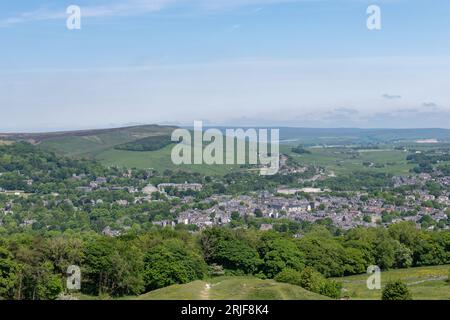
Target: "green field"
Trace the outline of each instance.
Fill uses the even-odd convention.
[[[420,300],[450,300],[450,283],[446,281],[450,269],[450,265],[442,266],[418,267],[417,268],[401,269],[386,271],[381,273],[381,282],[382,288],[388,281],[400,279],[406,283],[412,293],[413,299]],[[381,290],[371,290],[367,289],[366,282],[369,276],[365,274],[363,275],[352,276],[334,279],[343,283],[343,289],[342,294],[352,299],[361,300],[377,300],[381,299]]]
[[[325,167],[329,173],[342,174],[350,174],[356,171],[381,172],[396,175],[406,175],[414,165],[407,163],[406,159],[408,152],[393,149],[399,144],[397,139],[414,138],[439,137],[446,141],[450,136],[450,130],[407,130],[403,131],[381,130],[369,131],[353,129],[317,129],[281,128],[281,135],[291,140],[286,140],[280,147],[281,152],[289,155],[302,165],[313,165]],[[152,168],[159,171],[180,169],[208,175],[221,175],[240,169],[240,166],[215,165],[187,165],[177,166],[172,163],[170,153],[173,145],[154,151],[138,151],[116,150],[117,146],[138,141],[143,138],[155,136],[169,136],[175,127],[149,125],[133,127],[77,132],[30,135],[25,138],[36,140],[44,148],[64,155],[96,159],[107,165],[144,169]],[[291,152],[291,148],[300,142],[317,143],[317,147],[308,147],[311,154],[297,154]],[[365,150],[357,150],[347,146],[360,143],[377,143],[379,149]],[[414,145],[414,147],[427,148],[427,145]],[[334,143],[340,144],[336,146],[330,146]]]
[[[208,165],[204,164],[198,165],[175,165],[171,160],[171,151],[174,145],[170,145],[162,149],[155,151],[139,152],[110,149],[96,155],[96,159],[108,166],[114,165],[116,166],[132,168],[148,169],[150,168],[162,172],[167,169],[172,170],[180,170],[196,172],[206,175],[224,175],[233,171],[239,170],[239,166],[235,165]]]
[[[305,290],[297,286],[288,284],[275,282],[274,280],[263,280],[251,277],[219,277],[205,281],[196,281],[182,285],[175,285],[150,292],[140,296],[136,299],[143,300],[322,300],[329,298]]]
[[[324,167],[329,171],[333,171],[337,174],[350,174],[355,171],[382,172],[397,175],[406,175],[414,165],[407,163],[406,158],[409,153],[399,150],[395,150],[388,147],[382,149],[364,150],[354,150],[350,148],[341,147],[319,148],[307,148],[312,154],[298,154],[291,152],[291,147],[284,146],[280,149],[289,155],[298,162],[305,165],[314,165]],[[374,165],[368,166],[364,165],[365,162],[370,162]]]

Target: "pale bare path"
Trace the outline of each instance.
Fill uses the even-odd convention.
[[[211,287],[212,286],[208,283],[206,283],[204,288],[203,289],[200,293],[200,298],[203,300],[210,300],[209,294]]]

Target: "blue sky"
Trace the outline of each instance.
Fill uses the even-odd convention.
[[[115,126],[132,123],[161,123],[190,124],[195,120],[204,120],[211,124],[230,125],[285,125],[315,127],[450,127],[450,1],[400,0],[371,1],[359,0],[91,0],[35,1],[1,1],[0,7],[0,110],[3,116],[0,131],[33,131]],[[366,26],[366,8],[372,4],[380,5],[382,16],[382,30],[370,32]],[[82,11],[82,30],[66,29],[66,7],[72,4],[79,5]]]

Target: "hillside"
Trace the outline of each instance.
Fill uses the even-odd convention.
[[[329,298],[308,291],[297,286],[283,283],[279,283],[272,280],[262,280],[257,278],[247,277],[220,277],[205,281],[195,281],[187,284],[179,285],[175,285],[150,292],[142,295],[137,298],[139,300],[321,300]]]
[[[418,139],[435,139],[443,143],[450,140],[450,130],[440,129],[324,129],[302,128],[280,128],[281,152],[288,154],[301,163],[309,165],[320,165],[337,174],[347,173],[357,171],[386,172],[398,175],[407,174],[412,167],[406,160],[407,152],[393,148],[398,144],[414,144],[415,148],[427,146],[414,143]],[[173,164],[170,158],[173,145],[170,140],[170,136],[175,127],[154,125],[144,125],[140,126],[106,129],[42,133],[30,133],[0,134],[0,143],[8,143],[19,140],[25,140],[56,153],[72,157],[95,159],[108,166],[133,167],[143,169],[151,168],[162,172],[167,169],[192,171],[207,175],[223,175],[241,168],[237,165],[187,165],[177,166]],[[335,148],[311,148],[309,154],[298,155],[291,152],[291,147],[300,144],[310,146],[327,145]],[[349,151],[347,145],[368,144],[387,144],[372,150]],[[369,168],[364,166],[364,162],[371,162],[375,165]]]
[[[45,149],[53,151],[60,154],[77,157],[94,157],[101,152],[106,150],[113,149],[114,147],[149,137],[160,136],[169,136],[176,127],[153,125],[143,125],[141,126],[136,126],[116,128],[92,130],[69,131],[44,133],[26,133],[0,134],[0,139],[7,141],[11,141],[24,140],[40,146]]]
[[[58,154],[76,158],[83,158],[99,160],[103,165],[125,167],[129,168],[152,169],[162,172],[166,170],[184,170],[209,175],[223,175],[240,168],[239,166],[227,165],[174,165],[171,160],[172,145],[170,139],[171,134],[177,127],[152,125],[137,126],[107,129],[72,131],[44,133],[28,133],[0,134],[0,142],[5,144],[17,141],[27,141],[44,149]]]
[[[446,281],[449,275],[450,265],[445,265],[441,266],[432,266],[403,269],[390,270],[381,273],[382,288],[388,281],[400,279],[407,284],[412,294],[414,300],[450,300],[450,283]],[[364,274],[334,279],[343,284],[342,295],[357,300],[379,300],[381,297],[381,290],[368,290],[366,284],[368,275]]]
[[[239,300],[320,300],[329,298],[307,291],[298,286],[276,282],[272,280],[264,280],[248,277],[221,277],[206,281],[195,281],[187,284],[170,286],[144,294],[135,299],[142,300],[226,300],[230,299]],[[414,300],[450,300],[450,284],[447,280],[450,265],[443,265],[391,270],[382,272],[382,288],[388,281],[400,279],[406,283],[411,291]],[[342,296],[355,300],[379,300],[381,296],[381,290],[368,290],[366,284],[368,275],[363,274],[333,279],[343,284]]]

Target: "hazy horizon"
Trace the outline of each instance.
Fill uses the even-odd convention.
[[[58,1],[39,0],[31,2],[0,2],[0,38],[6,50],[0,50],[0,109],[2,116],[0,132],[18,132],[84,129],[122,125],[128,123],[170,123],[188,125],[197,119],[216,125],[251,126],[267,126],[381,128],[450,128],[450,44],[447,40],[450,32],[450,1],[436,0],[431,7],[426,0],[383,0],[375,2],[381,8],[381,30],[368,30],[367,25],[367,7],[375,3],[365,0],[216,0],[98,0]],[[66,8],[73,3],[81,7],[81,30],[68,30]]]
[[[412,128],[405,127],[401,128],[397,127],[372,127],[368,128],[352,127],[315,127],[295,126],[277,125],[263,124],[247,125],[225,124],[203,123],[203,129],[213,128],[217,128],[221,129],[226,128],[267,128],[290,129],[321,130],[359,130],[363,131],[378,130],[441,130],[450,131],[450,128],[432,127],[417,128],[411,127]],[[186,128],[192,128],[194,124],[182,123],[126,123],[122,124],[112,124],[101,126],[85,127],[81,126],[75,127],[70,127],[48,128],[24,130],[15,130],[5,131],[0,129],[0,134],[32,134],[47,133],[70,132],[96,130],[101,130],[116,129],[139,126],[150,126],[154,125],[163,126],[170,126]]]

